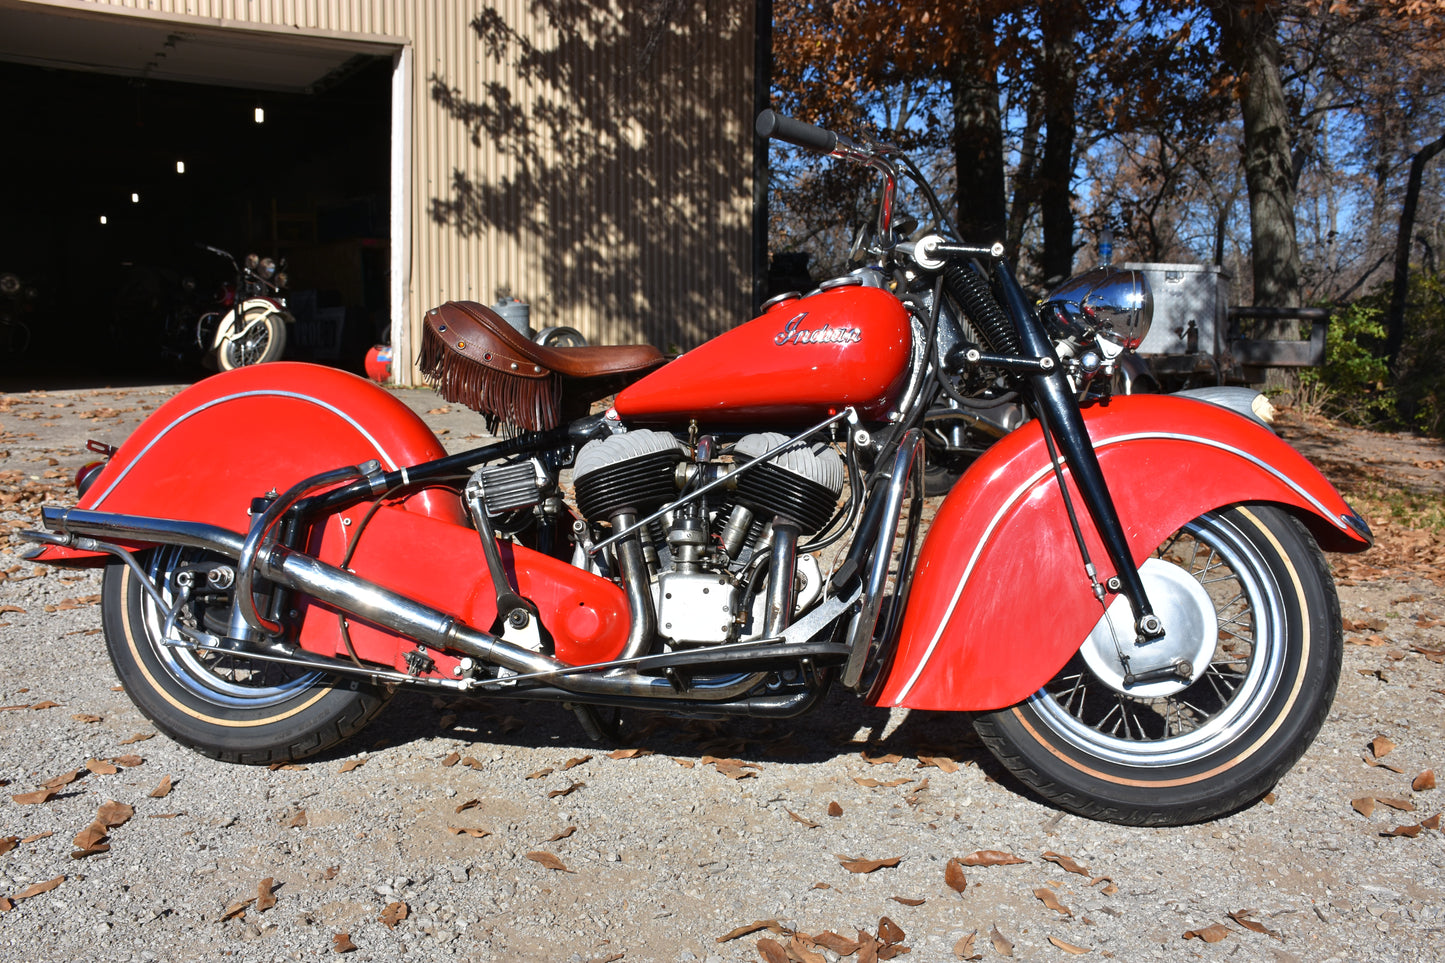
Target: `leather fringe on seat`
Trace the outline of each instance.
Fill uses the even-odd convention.
[[[423,328],[420,362],[421,373],[447,401],[462,404],[484,415],[489,431],[495,433],[500,428],[508,434],[521,430],[543,431],[557,427],[561,420],[561,377],[551,371],[540,377],[525,377],[489,368],[457,351],[427,324]]]

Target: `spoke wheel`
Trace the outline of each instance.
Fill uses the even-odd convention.
[[[1148,594],[1171,633],[1159,642],[1135,646],[1127,602],[1117,601],[1066,667],[1022,705],[977,717],[978,732],[1002,762],[1025,782],[1061,807],[1093,817],[1133,824],[1170,825],[1214,817],[1250,802],[1267,791],[1308,747],[1328,711],[1338,679],[1342,647],[1338,600],[1318,547],[1298,522],[1276,508],[1251,506],[1206,513],[1171,535],[1141,568]],[[1137,675],[1159,668],[1177,668],[1177,674]]]
[[[240,325],[243,329],[251,325],[240,337],[221,343],[217,359],[218,367],[224,371],[252,365],[280,360],[284,353],[286,342],[286,328],[284,319],[280,313],[268,312],[259,323],[255,323],[257,314],[265,310],[260,308],[254,308],[246,314]]]
[[[343,740],[363,727],[384,705],[390,695],[384,688],[361,682],[339,681],[317,671],[249,658],[240,653],[217,652],[164,644],[167,620],[177,599],[186,598],[176,615],[175,624],[224,637],[231,606],[231,590],[212,587],[207,573],[230,565],[229,560],[190,549],[163,546],[142,556],[144,568],[166,604],[161,605],[143,588],[140,577],[123,562],[114,561],[107,567],[101,599],[108,651],[127,695],[159,728],[173,738],[217,758],[246,763],[272,763],[310,755]],[[190,591],[182,590],[184,580],[192,584]]]

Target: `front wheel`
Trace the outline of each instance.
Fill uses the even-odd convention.
[[[977,732],[996,757],[1022,781],[1060,807],[1085,816],[1131,825],[1176,825],[1214,818],[1258,799],[1299,759],[1320,729],[1334,697],[1342,660],[1342,628],[1337,594],[1319,548],[1300,522],[1275,507],[1248,504],[1205,513],[1172,535],[1139,569],[1152,605],[1165,621],[1165,638],[1136,647],[1128,603],[1118,599],[1068,664],[1025,703],[975,717]],[[1178,667],[1178,678],[1136,679],[1155,663]]]
[[[223,372],[242,367],[281,360],[284,353],[287,335],[285,319],[281,313],[258,307],[247,310],[238,326],[244,333],[233,339],[224,340],[216,352],[217,367]]]
[[[231,591],[209,587],[229,579],[210,580],[208,574],[231,564],[230,560],[189,549],[162,546],[140,557],[149,576],[166,602],[165,610],[145,591],[136,572],[121,561],[111,561],[105,572],[102,595],[103,622],[109,653],[124,690],[137,707],[167,735],[210,756],[232,762],[263,764],[282,762],[314,754],[356,733],[382,709],[389,697],[387,689],[360,681],[340,681],[316,671],[224,653],[163,645],[168,610],[188,580],[194,587],[177,616],[180,624],[224,636],[230,609]]]

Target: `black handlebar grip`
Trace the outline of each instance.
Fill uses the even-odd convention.
[[[764,138],[775,138],[800,147],[826,154],[834,152],[838,141],[838,135],[829,130],[784,116],[771,109],[766,109],[758,115],[755,127],[757,134]]]

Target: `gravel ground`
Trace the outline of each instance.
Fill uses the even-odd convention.
[[[1442,649],[1445,589],[1419,574],[1396,569],[1340,588],[1350,638],[1339,695],[1319,740],[1266,801],[1216,822],[1175,829],[1129,829],[1067,816],[1034,798],[995,765],[959,715],[873,710],[841,694],[799,721],[712,724],[635,716],[627,752],[590,743],[570,714],[556,706],[399,696],[367,731],[332,752],[277,771],[216,763],[169,742],[117,691],[99,631],[99,575],[86,571],[34,572],[12,540],[0,539],[0,780],[0,896],[0,960],[303,960],[355,948],[351,959],[717,961],[770,959],[765,939],[786,946],[797,935],[885,936],[881,957],[1062,959],[1087,954],[1123,960],[1445,960],[1445,836],[1421,825],[1445,806],[1439,789],[1411,789],[1420,774],[1443,764],[1445,667],[1411,648]],[[0,527],[28,526],[42,499],[60,502],[86,436],[117,441],[175,388],[137,388],[0,395]],[[458,448],[480,420],[423,392],[400,393]],[[964,865],[964,892],[947,884],[948,862],[992,849],[1018,858],[1007,865]],[[108,850],[77,858],[73,841],[98,817],[109,817]],[[791,944],[798,961],[840,959],[826,941]],[[20,801],[73,770],[80,773],[43,803]],[[850,872],[843,859],[888,860],[874,872]],[[1367,817],[1351,806],[1362,796],[1380,800]]]

